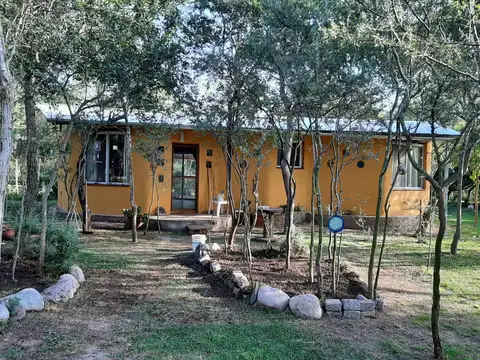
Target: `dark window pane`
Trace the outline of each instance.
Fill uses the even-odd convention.
[[[121,134],[110,134],[109,153],[110,157],[109,162],[109,182],[114,183],[128,183],[127,172],[127,160],[125,154],[125,136]]]
[[[295,167],[298,167],[297,168],[302,166],[301,157],[302,151],[302,144],[299,145],[297,141],[292,144],[292,150],[290,158],[290,166],[295,160]],[[281,166],[281,163],[283,159],[283,153],[281,149],[278,149],[277,156],[277,166]],[[296,157],[295,155],[296,152]]]
[[[87,159],[87,166],[86,173],[87,181],[92,182],[106,182],[105,176],[106,168],[106,138],[107,138],[105,134],[99,134],[96,139],[91,148],[88,152]]]

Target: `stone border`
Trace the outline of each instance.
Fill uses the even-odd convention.
[[[45,304],[49,302],[57,303],[67,301],[73,297],[80,286],[85,280],[83,272],[77,265],[70,267],[69,274],[63,274],[55,284],[45,289],[41,294],[35,288],[27,288],[13,294],[0,299],[0,323],[5,323],[9,320],[18,320],[23,319],[27,311],[41,311],[45,308]]]
[[[351,319],[355,320],[365,318],[376,318],[376,311],[382,311],[384,301],[380,297],[374,300],[368,299],[362,295],[358,295],[356,299],[326,299],[323,308],[317,296],[313,294],[303,294],[291,297],[281,290],[266,285],[262,285],[256,282],[250,284],[247,277],[243,274],[241,270],[222,270],[221,266],[218,262],[211,259],[211,252],[223,250],[216,242],[211,245],[212,251],[209,250],[209,246],[205,244],[199,244],[194,253],[194,264],[198,265],[198,269],[212,273],[232,290],[233,294],[238,297],[248,298],[250,294],[250,304],[254,306],[257,302],[266,307],[273,308],[284,311],[289,310],[298,317],[304,318],[317,319],[321,318],[324,310],[329,317]]]

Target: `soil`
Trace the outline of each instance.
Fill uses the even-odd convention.
[[[285,267],[285,259],[280,251],[274,249],[270,250],[261,249],[252,252],[253,259],[252,272],[252,276],[255,281],[275,287],[282,290],[291,296],[307,293],[317,293],[317,284],[310,284],[308,280],[309,276],[308,258],[304,256],[299,256],[292,258],[291,267],[287,270]],[[239,269],[248,277],[249,272],[247,263],[243,258],[243,253],[239,251],[231,252],[227,255],[219,252],[214,254],[213,258],[220,263],[223,269]],[[358,274],[356,274],[351,265],[342,262],[336,297],[340,299],[347,298],[354,298],[358,294],[349,293],[349,289],[350,279],[358,278]],[[321,264],[324,277],[324,284],[323,288],[325,297],[333,298],[330,287],[332,276],[332,263],[325,261]]]
[[[16,290],[31,287],[42,290],[53,281],[47,277],[40,277],[37,273],[37,262],[33,260],[22,260],[17,263],[15,281],[12,280],[13,250],[14,241],[5,241],[2,245],[2,258],[0,264],[0,297],[2,297],[10,294]]]

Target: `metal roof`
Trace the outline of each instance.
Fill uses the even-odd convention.
[[[319,130],[323,133],[332,133],[340,131],[344,132],[372,134],[378,136],[385,136],[388,132],[388,123],[384,120],[363,120],[341,119],[321,119],[319,122]],[[202,130],[208,130],[208,128],[217,128],[225,126],[225,122],[219,121],[214,123],[207,121],[202,121],[181,116],[169,116],[138,114],[131,114],[128,118],[129,124],[139,126],[137,125],[169,126],[181,129],[193,129],[202,128]],[[410,133],[417,138],[432,138],[432,134],[440,138],[452,138],[462,135],[458,131],[435,124],[427,122],[413,121],[404,121]],[[42,103],[37,105],[37,107],[49,122],[60,124],[68,124],[71,120],[70,112],[67,105],[63,104],[53,105]],[[95,111],[92,110],[82,113],[82,120],[94,122],[102,122],[101,119]],[[253,130],[259,130],[267,128],[269,123],[265,120],[262,124],[260,120],[256,123],[252,123],[247,127]],[[312,127],[311,121],[305,117],[299,125],[303,131]],[[124,125],[126,120],[120,120],[115,122],[116,125]],[[395,123],[393,126],[393,132],[397,131]],[[285,127],[283,122],[277,126]]]

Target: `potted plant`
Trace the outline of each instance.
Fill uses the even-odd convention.
[[[124,226],[125,230],[130,230],[132,229],[133,217],[133,212],[131,208],[126,208],[128,209],[123,209],[123,214],[125,218],[124,221]],[[148,215],[146,214],[142,214],[140,205],[137,208],[137,214],[136,225],[137,229],[140,229],[143,224],[145,223],[144,218],[145,220]]]

